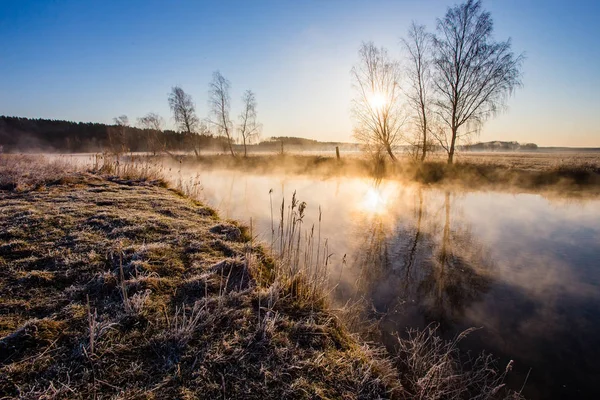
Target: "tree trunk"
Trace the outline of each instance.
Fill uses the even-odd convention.
[[[247,154],[246,139],[244,135],[243,139],[244,151],[244,158],[247,158]]]
[[[425,108],[422,101],[421,104],[421,114],[423,121],[423,145],[422,149],[421,162],[425,161],[427,149],[427,117],[425,109]]]
[[[427,147],[427,134],[426,136],[427,128],[426,123],[424,124],[423,135],[423,145],[421,158],[421,162],[425,162],[424,161],[426,157]]]
[[[453,160],[455,149],[455,145],[457,133],[457,129],[458,128],[454,127],[452,129],[452,135],[450,149],[448,155],[448,164],[453,164]]]
[[[393,162],[396,162],[397,160],[396,156],[394,155],[390,145],[388,144],[386,144],[386,150],[388,154]]]
[[[199,154],[196,137],[193,136],[193,134],[191,134],[190,139],[193,150],[195,154],[196,158],[199,158]]]
[[[232,144],[232,140],[230,139],[229,134],[227,134],[227,138],[229,146],[230,151],[232,156],[234,157],[236,156],[233,150]]]

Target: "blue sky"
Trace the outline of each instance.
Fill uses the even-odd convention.
[[[259,117],[264,126],[263,136],[301,136],[324,140],[351,141],[350,99],[352,95],[349,70],[357,60],[357,50],[361,41],[372,40],[395,56],[401,57],[400,39],[413,19],[433,30],[436,17],[442,17],[454,0],[356,1],[213,1],[50,1],[0,0],[0,114],[82,121],[110,122],[116,115],[127,114],[131,121],[151,111],[159,113],[173,126],[166,98],[172,85],[180,85],[194,97],[200,117],[207,116],[207,91],[212,72],[218,70],[231,81],[232,113],[237,116],[243,91],[251,88],[257,95]],[[523,87],[509,100],[507,112],[486,123],[479,138],[484,141],[495,139],[537,143],[543,145],[600,146],[600,23],[600,2],[484,0],[484,7],[493,14],[496,39],[512,38],[514,51],[525,53]]]

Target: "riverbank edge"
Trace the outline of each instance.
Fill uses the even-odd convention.
[[[451,187],[467,190],[494,190],[574,196],[600,195],[600,157],[592,161],[573,158],[565,161],[541,162],[534,160],[530,163],[522,162],[523,166],[519,167],[503,164],[496,158],[481,156],[477,161],[460,158],[452,166],[441,160],[429,160],[421,163],[408,158],[402,158],[395,163],[385,159],[372,160],[361,156],[345,157],[338,159],[334,156],[287,154],[255,155],[233,157],[225,154],[195,156],[191,155],[175,155],[166,157],[184,167],[200,166],[207,169],[218,168],[232,170],[242,170],[249,173],[303,175],[318,176],[324,178],[343,176],[398,180],[408,183],[417,183],[442,189]],[[150,155],[149,160],[158,159]],[[159,159],[166,156],[155,156]]]

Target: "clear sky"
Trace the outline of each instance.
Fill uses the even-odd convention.
[[[173,85],[180,85],[194,97],[200,118],[206,116],[208,84],[213,71],[218,70],[231,81],[232,114],[239,114],[240,98],[245,89],[253,89],[257,96],[259,118],[264,125],[263,136],[300,136],[324,140],[351,141],[350,101],[352,94],[349,70],[357,60],[357,51],[362,41],[372,40],[400,59],[400,40],[412,19],[434,30],[435,22],[455,0],[341,1],[170,1],[0,0],[0,114],[109,123],[116,115],[127,114],[131,121],[151,111],[160,113],[173,128],[166,97]],[[512,38],[514,51],[525,53],[523,87],[510,99],[505,113],[486,123],[479,140],[513,140],[555,146],[600,146],[600,1],[512,0],[487,0],[482,3],[493,15],[496,39]]]

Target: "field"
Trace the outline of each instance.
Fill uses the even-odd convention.
[[[346,328],[342,312],[334,312],[309,272],[289,269],[283,257],[274,258],[259,244],[253,242],[251,230],[232,221],[222,221],[211,209],[166,184],[146,168],[105,165],[97,170],[81,170],[58,161],[50,162],[31,157],[3,156],[0,160],[0,229],[0,299],[3,311],[0,315],[0,394],[1,398],[330,398],[470,398],[476,394],[489,398],[519,395],[504,390],[502,382],[507,371],[494,371],[492,357],[483,355],[464,364],[454,342],[440,341],[432,328],[399,341],[400,354],[392,357],[376,346],[368,345]]]
[[[538,171],[551,170],[561,168],[591,168],[600,169],[600,151],[596,152],[579,152],[575,149],[571,151],[545,152],[465,152],[459,153],[457,158],[459,163],[481,164],[486,165],[486,164],[531,171]]]

